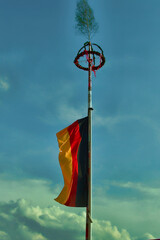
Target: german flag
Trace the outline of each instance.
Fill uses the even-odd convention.
[[[76,121],[72,124],[66,128],[57,133],[57,138],[59,146],[60,153],[59,154],[59,161],[61,168],[64,180],[64,186],[60,194],[55,200],[60,203],[67,206],[74,207],[86,207],[88,199],[88,164],[88,117],[84,118]]]

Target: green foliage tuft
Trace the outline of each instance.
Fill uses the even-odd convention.
[[[75,18],[76,22],[76,26],[75,26],[78,31],[82,34],[88,37],[89,42],[91,37],[94,33],[96,33],[98,29],[98,25],[95,21],[93,10],[92,10],[87,1],[88,0],[79,0],[77,3],[76,14]]]

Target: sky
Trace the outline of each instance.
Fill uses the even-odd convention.
[[[88,39],[77,33],[75,29],[75,18],[76,0],[22,0],[0,0],[0,27],[1,31],[0,46],[0,240],[58,240],[62,239],[71,240],[85,240],[85,208],[72,208],[61,205],[54,201],[63,187],[63,178],[58,160],[59,149],[56,137],[56,133],[77,120],[87,115],[87,72],[78,69],[73,62],[79,50]],[[160,108],[160,65],[160,18],[159,14],[160,0],[88,0],[94,12],[95,18],[99,25],[99,30],[90,41],[102,47],[106,60],[105,65],[92,76],[93,86],[93,123],[92,196],[93,240],[144,240],[156,238],[160,238],[159,228],[160,224]]]

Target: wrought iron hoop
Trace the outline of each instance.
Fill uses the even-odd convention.
[[[96,70],[100,69],[105,63],[105,58],[103,54],[103,50],[96,44],[92,44],[92,45],[96,45],[101,51],[101,53],[97,51],[95,51],[94,52],[93,47],[91,51],[87,51],[86,48],[86,46],[90,45],[89,44],[88,42],[84,44],[84,45],[79,51],[74,61],[75,65],[79,68],[86,71],[89,71],[89,67],[83,67],[81,64],[80,66],[79,59],[85,55],[86,55],[87,58],[87,55],[92,55],[92,56],[96,55],[100,57],[100,64],[96,66],[94,65],[92,65],[92,69],[93,71]],[[85,50],[81,52],[82,49],[83,49]]]

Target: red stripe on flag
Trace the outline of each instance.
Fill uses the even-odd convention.
[[[71,191],[68,199],[65,204],[65,205],[70,206],[76,206],[76,195],[77,191],[78,173],[78,158],[77,160],[79,146],[81,139],[81,137],[79,129],[79,125],[78,120],[68,127],[68,130],[70,137],[71,152],[72,156],[72,174]]]

